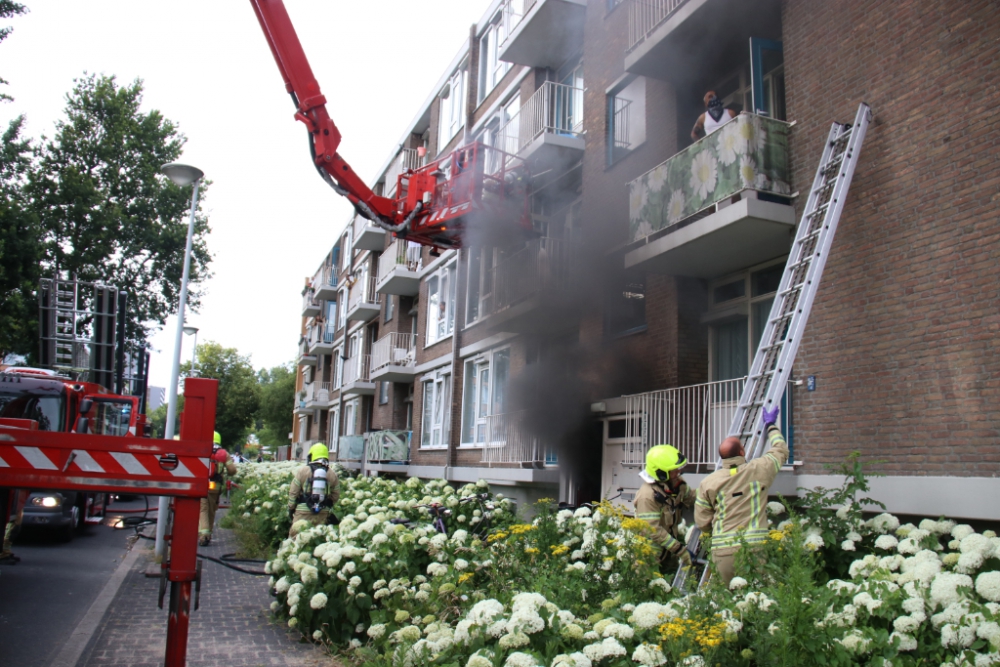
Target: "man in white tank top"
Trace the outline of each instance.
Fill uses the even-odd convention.
[[[706,112],[700,115],[691,132],[691,139],[696,140],[704,136],[707,136],[736,116],[734,111],[723,107],[722,101],[717,97],[715,91],[708,91],[704,97],[704,103],[706,108]]]

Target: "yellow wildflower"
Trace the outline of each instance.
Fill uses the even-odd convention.
[[[458,581],[459,584],[462,584],[474,577],[474,573],[464,573],[459,576]]]

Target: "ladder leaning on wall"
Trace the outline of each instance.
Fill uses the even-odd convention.
[[[790,377],[791,371],[820,282],[844,205],[867,129],[873,115],[867,103],[861,103],[852,125],[833,124],[823,151],[769,316],[729,429],[729,435],[739,437],[744,443],[748,462],[764,453],[764,430],[760,422],[761,409],[779,404]],[[695,527],[690,533],[687,546],[698,566],[702,568],[699,585],[704,582],[708,571],[708,554],[701,544],[700,531]],[[673,585],[684,593],[691,569],[680,567]]]

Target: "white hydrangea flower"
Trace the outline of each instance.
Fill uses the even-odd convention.
[[[275,585],[276,592],[280,594],[285,592],[289,590],[289,582],[287,578],[283,576],[279,579]]]
[[[592,667],[592,661],[585,655],[579,652],[575,652],[570,654],[561,654],[556,656],[551,664],[551,667]]]
[[[844,551],[856,551],[855,543],[852,540],[848,539],[841,542],[841,549]]]
[[[983,598],[991,602],[1000,602],[1000,571],[983,572],[976,578],[975,585],[976,592]],[[998,614],[998,611],[993,611],[994,615]]]
[[[386,624],[374,624],[369,627],[366,634],[371,638],[376,640],[380,638],[385,634],[386,628]]]
[[[595,662],[607,658],[620,656],[628,654],[625,647],[614,638],[609,637],[600,642],[591,644],[583,648],[583,652],[586,657]]]
[[[679,663],[681,665],[684,667],[705,667],[706,663],[703,657],[699,655],[693,655],[686,658]]]
[[[968,575],[944,572],[939,574],[933,580],[931,584],[930,597],[932,602],[937,606],[946,607],[956,602],[960,599],[960,594],[957,589],[960,587],[973,588],[973,581]]]
[[[500,648],[505,649],[517,648],[528,645],[530,643],[530,639],[525,633],[516,632],[515,633],[507,634],[500,637],[498,644]]]
[[[874,599],[868,592],[862,592],[853,597],[852,603],[857,607],[865,607],[870,613],[882,605],[882,601],[878,599]]]
[[[882,534],[875,541],[875,548],[883,550],[888,550],[895,549],[899,542],[895,536],[888,534]]]
[[[897,551],[901,554],[911,555],[917,553],[920,549],[919,543],[912,538],[908,537],[898,542]]]
[[[772,501],[768,502],[766,507],[768,513],[774,515],[778,515],[783,514],[786,510],[785,506],[781,502]]]
[[[950,533],[952,537],[960,541],[964,538],[974,533],[975,531],[969,524],[960,524],[953,527]]]
[[[806,549],[816,551],[824,546],[824,541],[821,535],[813,533],[807,536],[803,541],[803,545]]]
[[[907,652],[916,650],[918,647],[918,643],[915,637],[909,634],[897,632],[893,632],[890,636],[890,642],[898,639],[898,647],[901,652]]]
[[[666,580],[662,578],[655,578],[650,583],[651,586],[659,588],[665,592],[670,592],[672,588],[670,584]]]
[[[314,641],[318,641],[322,639],[323,635],[321,630],[317,630],[313,632],[312,637]]]
[[[633,661],[647,667],[658,667],[665,664],[667,660],[666,657],[660,649],[658,645],[643,643],[636,647],[631,657]]]
[[[871,640],[865,637],[862,631],[857,629],[853,629],[846,634],[843,638],[834,640],[841,644],[847,650],[857,655],[861,655],[867,653],[871,644]]]
[[[730,582],[729,586],[730,590],[738,590],[745,587],[748,583],[746,579],[736,576]]]

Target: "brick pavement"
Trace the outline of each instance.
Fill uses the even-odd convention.
[[[204,561],[199,611],[192,611],[188,644],[187,667],[339,667],[340,663],[315,646],[300,641],[300,635],[270,621],[267,612],[271,600],[267,588],[267,578],[247,575],[208,561]],[[128,574],[77,667],[159,667],[163,664],[168,612],[169,590],[162,610],[157,608],[158,579],[145,577],[144,572],[152,557],[151,542],[142,540],[135,548],[147,549],[148,553],[140,556]],[[211,546],[198,548],[200,552],[215,557],[237,551],[232,531],[217,527]]]

